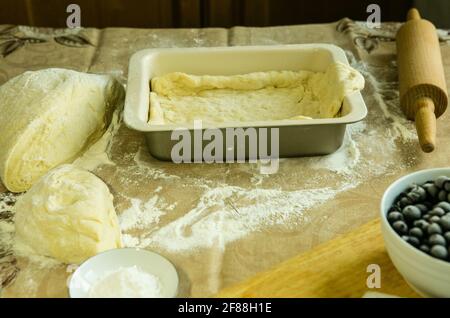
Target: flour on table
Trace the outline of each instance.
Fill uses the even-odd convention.
[[[73,164],[78,167],[87,170],[92,171],[101,165],[115,165],[115,163],[108,158],[108,153],[110,150],[112,139],[117,132],[119,128],[122,115],[121,107],[118,107],[114,112],[109,127],[103,135],[97,142],[92,145],[84,152],[82,156],[76,159]]]
[[[244,237],[250,233],[261,230],[266,226],[281,225],[289,224],[293,226],[304,218],[303,212],[315,205],[331,199],[339,192],[329,188],[289,191],[262,189],[254,189],[249,191],[239,187],[225,186],[207,189],[200,199],[196,207],[188,213],[182,217],[142,239],[139,246],[160,246],[170,251],[186,251],[201,247],[214,247],[224,248],[226,244]],[[350,188],[351,184],[345,184],[341,191]],[[245,201],[245,205],[239,205],[240,201]],[[212,207],[216,208],[214,212],[210,212]]]
[[[131,235],[123,234],[124,244],[131,247],[158,247],[171,252],[187,252],[199,248],[206,248],[210,247],[225,248],[225,245],[239,239],[243,238],[250,233],[262,230],[266,227],[279,225],[293,227],[302,222],[307,221],[308,216],[303,213],[315,205],[328,201],[340,192],[352,188],[356,184],[348,183],[342,183],[338,189],[326,188],[289,191],[266,189],[246,189],[236,186],[220,185],[216,187],[204,186],[204,192],[198,201],[197,205],[183,216],[161,228],[157,227],[148,234],[137,237]],[[144,212],[132,207],[124,212],[119,219],[124,228],[130,228],[138,226],[142,221],[135,216],[146,214],[145,219],[152,220],[160,217],[161,213],[155,199],[151,199],[144,205],[148,208]],[[133,201],[136,206],[138,201]]]
[[[346,51],[351,66],[358,70],[365,78],[367,84],[373,87],[373,94],[369,97],[373,98],[382,111],[386,121],[386,123],[391,125],[393,129],[389,129],[388,131],[392,136],[392,138],[405,142],[417,140],[417,135],[414,128],[414,123],[406,118],[401,111],[400,104],[397,77],[396,62],[392,60],[391,65],[383,66],[378,66],[368,65],[360,61],[356,60],[352,52]],[[391,81],[384,79],[383,81],[379,81],[374,74],[381,74],[388,74],[387,78],[392,77]]]
[[[150,177],[156,179],[164,179],[168,180],[175,179],[180,179],[180,177],[176,175],[171,175],[167,174],[164,170],[149,166],[149,165],[141,158],[146,156],[148,152],[147,148],[143,148],[141,146],[133,157],[133,160],[136,165],[140,168],[144,170],[144,173],[146,177]]]
[[[315,169],[324,169],[329,170],[335,172],[339,174],[349,174],[353,173],[351,169],[360,161],[361,154],[356,142],[353,138],[356,134],[360,134],[364,130],[365,124],[366,123],[362,122],[357,123],[348,125],[347,128],[342,146],[335,152],[331,154],[321,157],[316,160],[312,161],[311,167]]]
[[[149,226],[158,224],[160,220],[160,217],[164,215],[168,211],[173,210],[175,204],[170,205],[166,203],[156,195],[145,202],[139,199],[133,198],[130,199],[131,206],[127,209],[122,212],[119,218],[121,230],[124,231],[131,229],[140,229],[145,228]],[[154,192],[159,192],[159,188]]]

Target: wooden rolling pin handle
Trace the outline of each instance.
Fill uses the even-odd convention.
[[[428,153],[433,151],[435,149],[436,137],[436,117],[434,111],[435,106],[434,105],[433,100],[427,97],[423,97],[418,99],[416,103],[416,107],[415,122],[419,140],[420,145],[423,151]]]
[[[419,11],[415,8],[412,8],[408,11],[407,16],[407,21],[412,20],[420,20],[421,18]]]

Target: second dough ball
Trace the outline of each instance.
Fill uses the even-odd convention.
[[[71,165],[63,165],[51,171],[37,182],[31,189],[18,200],[14,208],[15,214],[16,235],[18,244],[28,246],[37,254],[52,257],[64,263],[79,263],[100,252],[122,246],[120,230],[116,213],[113,204],[113,197],[105,183],[90,172],[76,168]]]

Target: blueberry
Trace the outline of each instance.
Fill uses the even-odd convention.
[[[422,220],[417,220],[413,222],[414,226],[422,230],[422,231],[426,231],[429,225],[430,224],[426,221],[421,219]]]
[[[438,196],[438,200],[441,201],[445,201],[447,198],[447,192],[445,190],[441,190],[440,192],[439,190]]]
[[[429,220],[429,222],[434,223],[438,223],[440,221],[440,217],[438,216],[431,216]]]
[[[414,203],[411,199],[405,196],[406,197],[402,197],[399,202],[400,206],[403,207],[410,205]]]
[[[443,235],[447,242],[450,244],[450,231],[448,231],[443,234]]]
[[[417,204],[415,205],[422,213],[423,214],[427,212],[429,208],[424,204],[422,202],[421,204]]]
[[[390,223],[392,223],[399,220],[403,220],[404,219],[402,213],[401,213],[397,211],[393,211],[388,214],[387,218]]]
[[[440,202],[435,206],[440,208],[442,209],[446,212],[450,212],[450,203],[448,202],[443,201],[441,202]],[[450,186],[450,183],[446,183],[449,184]]]
[[[424,187],[424,188],[427,192],[432,198],[436,198],[437,194],[438,194],[439,190],[434,184],[430,184],[428,183],[422,186]]]
[[[423,233],[422,229],[421,229],[418,227],[414,227],[410,229],[409,234],[411,236],[419,238],[419,239],[423,237]]]
[[[442,230],[438,223],[433,223],[428,226],[427,231],[429,235],[438,234],[442,234]]]
[[[408,236],[404,235],[403,237],[402,235],[402,239],[406,241],[408,243],[414,246],[414,247],[418,247],[420,244],[420,240],[416,237],[412,236]]]
[[[420,243],[421,243],[419,238],[411,236],[409,238],[409,243],[415,247],[419,247]]]
[[[424,244],[423,244],[421,245],[420,245],[419,249],[424,252],[428,254],[430,251],[430,249],[428,245]]]
[[[421,215],[421,213],[420,209],[413,205],[409,205],[405,207],[404,207],[402,211],[403,214],[406,220],[411,221],[417,220],[420,219]]]
[[[418,202],[426,199],[426,190],[421,187],[417,185],[414,185],[408,192],[406,195],[412,202]]]
[[[445,215],[445,211],[441,208],[440,207],[436,207],[428,213],[432,216],[437,216],[441,217]]]
[[[444,183],[447,183],[445,182],[450,181],[450,178],[446,176],[439,176],[439,177],[435,179],[434,183],[437,187],[442,188],[444,187]]]
[[[448,192],[450,192],[450,182],[448,181],[444,183],[444,187],[443,188]]]
[[[442,217],[441,216],[439,223],[444,230],[449,231],[450,229],[450,215],[446,215]]]
[[[431,249],[431,255],[437,258],[442,259],[446,259],[448,255],[448,251],[447,250],[444,246],[440,245],[434,245]]]
[[[434,234],[429,237],[429,244],[434,246],[435,245],[439,245],[446,246],[446,241],[444,237],[440,234]]]
[[[406,234],[408,232],[408,228],[407,224],[403,221],[395,221],[392,225],[393,228],[397,233],[402,234]]]
[[[417,186],[414,191],[416,194],[420,194],[420,200],[422,201],[426,199],[427,195],[427,193],[425,189],[421,186]]]

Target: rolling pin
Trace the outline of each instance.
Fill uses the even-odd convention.
[[[436,30],[432,23],[421,18],[417,9],[414,8],[409,10],[407,17],[407,21],[399,30],[396,37],[397,49],[397,60],[399,76],[400,102],[401,108],[408,119],[415,120],[415,123],[421,149],[425,152],[431,152],[435,149],[436,141],[436,118],[440,117],[445,111],[447,107],[448,98],[442,61],[438,38]]]

